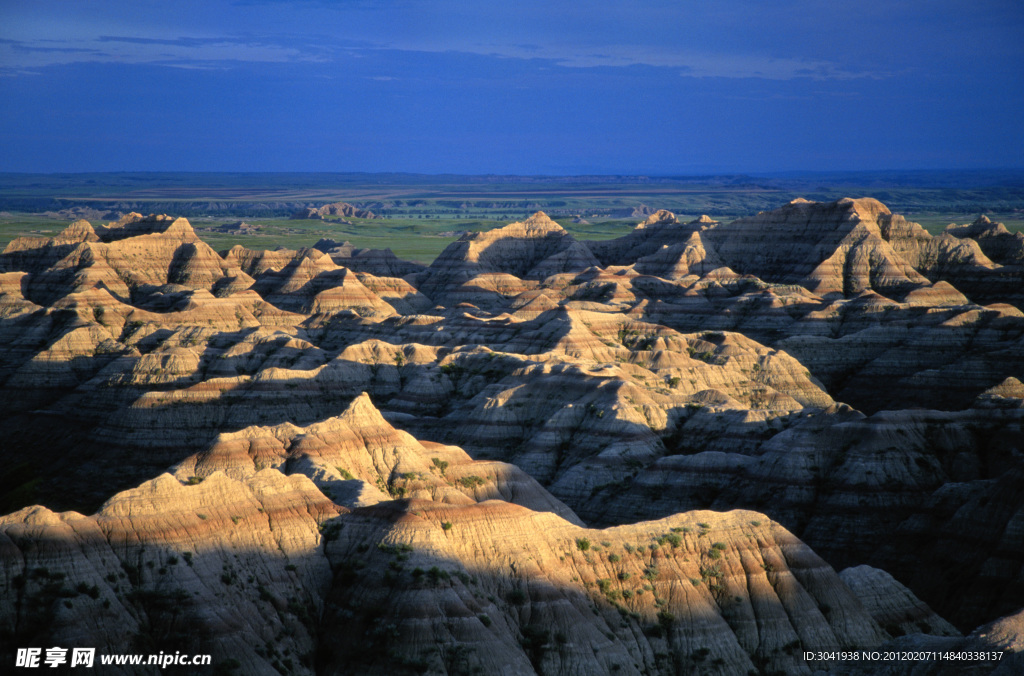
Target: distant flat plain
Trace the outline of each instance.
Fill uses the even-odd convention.
[[[238,244],[257,249],[309,247],[322,237],[362,247],[392,249],[399,257],[428,263],[463,232],[487,230],[543,210],[579,239],[605,239],[620,236],[643,220],[642,208],[673,210],[683,221],[705,214],[723,222],[778,207],[797,197],[820,201],[867,196],[878,198],[892,210],[938,234],[950,223],[966,224],[983,214],[1015,231],[1024,231],[1024,170],[956,172],[879,172],[671,177],[603,176],[427,176],[408,174],[103,173],[99,174],[0,174],[0,248],[18,236],[52,236],[78,217],[97,225],[128,211],[188,216],[200,237],[219,251]],[[324,220],[291,219],[288,215],[306,206],[317,206],[343,201],[371,210],[382,218],[366,219],[330,217]],[[230,226],[241,220],[253,227],[235,233]]]

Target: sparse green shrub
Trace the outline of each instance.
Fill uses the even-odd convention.
[[[508,593],[506,597],[508,602],[514,605],[521,605],[527,601],[527,593],[520,588],[515,588]]]
[[[653,638],[661,638],[664,634],[664,629],[659,625],[648,625],[643,628],[644,635]]]
[[[343,523],[333,522],[324,522],[319,525],[319,529],[325,543],[331,542],[338,539],[341,531],[343,527]]]
[[[98,599],[100,594],[98,586],[94,585],[88,585],[84,582],[80,582],[77,586],[76,589],[79,594],[84,594],[95,600]]]
[[[717,563],[713,566],[701,566],[700,571],[702,579],[706,580],[710,578],[718,578],[722,575],[720,563]]]
[[[144,322],[136,320],[127,323],[124,329],[123,338],[126,339],[129,337],[144,325]]]
[[[591,546],[590,540],[586,538],[580,538],[575,540],[576,545],[579,551],[585,552],[589,550]]]

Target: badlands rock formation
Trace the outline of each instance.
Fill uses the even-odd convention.
[[[335,263],[359,272],[370,273],[377,276],[394,277],[401,277],[422,271],[426,268],[421,264],[399,259],[389,248],[381,250],[355,247],[347,241],[339,243],[333,240],[321,239],[315,244],[314,248],[329,254]]]
[[[346,202],[337,202],[317,207],[306,207],[292,214],[291,219],[323,219],[327,216],[339,216],[347,218],[361,218],[372,219],[377,217],[373,212],[365,209],[361,209],[353,205]]]
[[[634,231],[606,242],[580,242],[543,213],[493,231],[464,235],[428,267],[328,240],[298,251],[211,250],[184,219],[130,214],[106,226],[79,220],[56,237],[15,239],[0,255],[0,425],[7,466],[1,480],[0,653],[24,645],[97,645],[110,652],[211,651],[223,671],[245,673],[812,673],[803,650],[900,646],[986,646],[1019,653],[1024,595],[1024,385],[1022,238],[983,218],[934,237],[871,198],[820,204],[802,200],[729,224],[646,209]],[[828,663],[813,668],[853,674],[859,665]],[[913,673],[948,673],[936,662]],[[1003,667],[993,663],[972,665],[979,674]]]

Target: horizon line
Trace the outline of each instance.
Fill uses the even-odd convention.
[[[87,175],[155,174],[215,175],[233,174],[254,176],[261,175],[320,175],[367,176],[454,177],[483,178],[602,178],[659,179],[750,176],[761,177],[804,175],[825,175],[830,174],[851,175],[887,173],[914,173],[918,174],[959,173],[963,174],[989,172],[1024,173],[1024,165],[1015,167],[941,168],[884,168],[862,169],[792,169],[772,171],[748,170],[734,170],[679,172],[614,172],[554,173],[538,172],[534,173],[460,172],[425,172],[386,170],[376,171],[354,170],[215,170],[131,169],[80,171],[20,171],[0,170],[0,176],[64,176]]]

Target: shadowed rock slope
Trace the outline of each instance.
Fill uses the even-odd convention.
[[[984,219],[932,236],[871,198],[822,203],[801,200],[730,224],[654,211],[618,240],[580,243],[543,213],[490,232],[465,235],[427,268],[330,242],[301,250],[213,252],[183,219],[133,214],[105,226],[78,220],[55,238],[18,238],[0,254],[0,426],[7,465],[1,477],[7,637],[89,638],[127,653],[150,645],[204,647],[226,657],[247,642],[245,673],[463,672],[513,665],[515,673],[773,673],[801,673],[803,648],[986,641],[975,629],[994,621],[1014,647],[1014,617],[1024,605],[1024,557],[1019,528],[1024,510],[1024,322],[1019,237]]]
[[[602,530],[586,529],[553,515],[501,501],[390,500],[349,512],[326,498],[308,478],[265,469],[240,480],[216,471],[194,486],[165,475],[114,497],[92,518],[33,506],[0,519],[0,547],[3,553],[5,653],[25,644],[89,644],[107,652],[166,651],[211,652],[222,666],[234,655],[246,673],[451,673],[512,668],[515,673],[672,673],[706,664],[723,674],[744,674],[755,668],[810,674],[796,647],[875,647],[889,638],[831,568],[785,529],[754,512],[697,512],[664,520]]]

